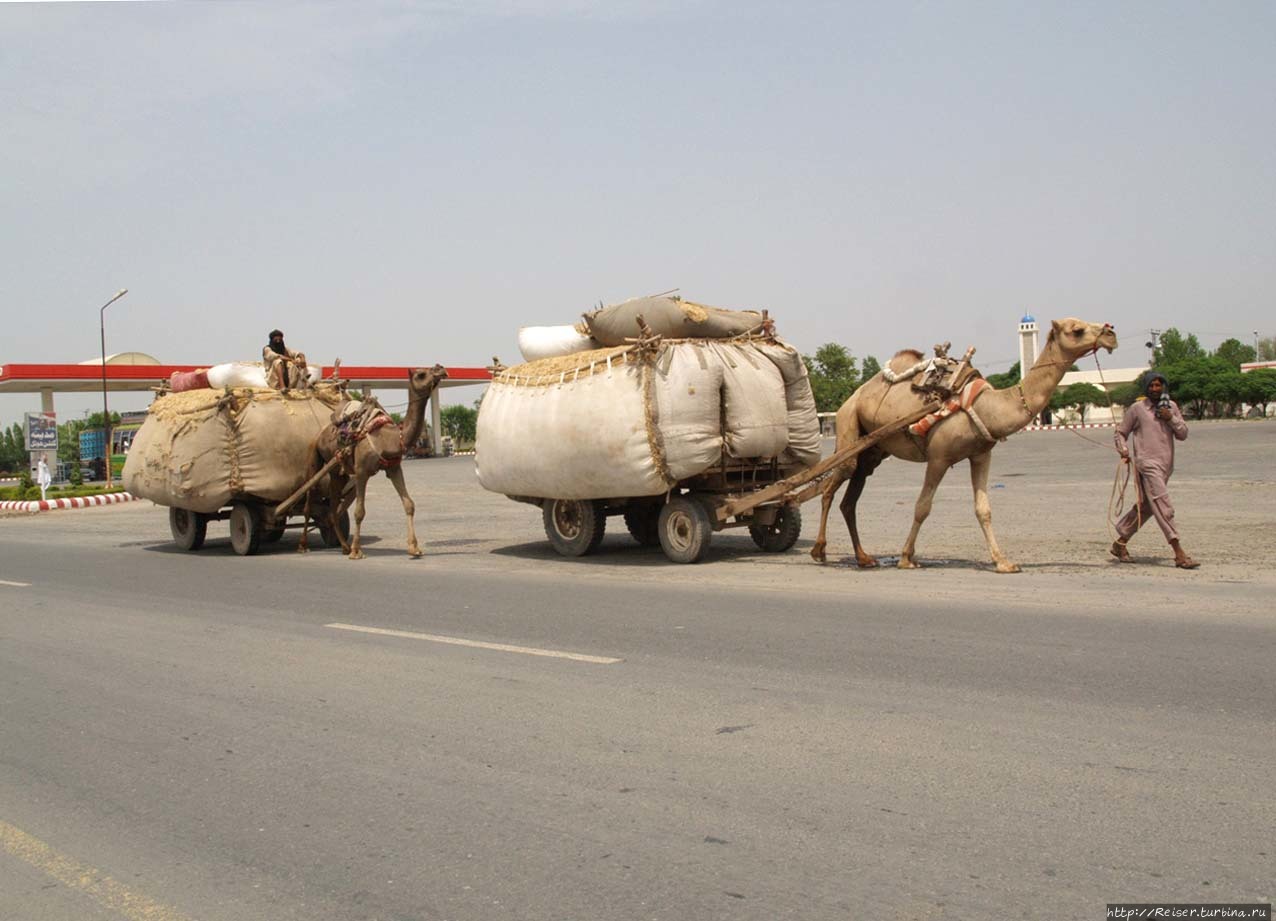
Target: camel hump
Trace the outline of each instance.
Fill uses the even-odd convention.
[[[899,351],[892,357],[888,363],[888,368],[896,373],[900,373],[909,369],[924,358],[923,354],[917,350],[909,349],[904,349]]]

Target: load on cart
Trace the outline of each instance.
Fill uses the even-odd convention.
[[[301,520],[290,523],[287,513],[276,513],[277,505],[295,492],[306,478],[311,443],[329,422],[333,410],[349,399],[341,382],[322,382],[299,389],[280,390],[268,387],[261,364],[241,363],[174,375],[171,389],[157,395],[133,441],[123,472],[124,486],[133,494],[169,508],[170,529],[179,548],[194,551],[203,546],[209,521],[229,520],[232,549],[242,556],[256,553],[261,543],[278,541],[288,527],[302,527]],[[348,515],[337,518],[312,510],[325,545],[338,547],[349,528]],[[311,368],[310,380],[317,378],[317,368]]]
[[[488,489],[541,507],[547,537],[558,552],[571,557],[591,553],[600,545],[608,516],[621,516],[633,538],[643,545],[660,545],[671,561],[691,563],[703,559],[715,530],[744,526],[761,549],[777,553],[790,549],[800,536],[801,520],[797,505],[778,500],[756,503],[741,500],[816,463],[820,460],[820,430],[806,368],[798,351],[777,337],[766,313],[710,308],[667,295],[633,300],[589,314],[577,327],[525,328],[519,335],[526,363],[495,370],[477,421],[476,466],[480,483]],[[732,515],[721,514],[733,502]]]

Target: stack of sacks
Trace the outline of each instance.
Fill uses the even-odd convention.
[[[631,347],[612,347],[534,361],[497,373],[483,398],[478,419],[476,465],[481,484],[489,490],[517,497],[587,499],[654,496],[719,464],[723,456],[749,462],[776,460],[783,465],[813,465],[820,457],[819,425],[805,365],[796,350],[775,338],[727,342],[708,339],[663,342],[655,352],[642,352]]]
[[[333,410],[347,398],[336,386],[324,384],[309,390],[284,393],[269,389],[236,389],[229,395],[208,389],[157,396],[133,441],[123,469],[123,483],[130,493],[166,506],[175,506],[202,513],[216,512],[235,498],[245,496],[280,502],[303,484],[309,458],[309,446],[328,421]]]

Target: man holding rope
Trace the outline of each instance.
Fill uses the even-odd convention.
[[[1173,471],[1175,442],[1187,439],[1188,429],[1177,404],[1168,398],[1168,381],[1160,373],[1150,372],[1144,377],[1144,393],[1126,412],[1114,435],[1115,445],[1124,465],[1133,462],[1138,502],[1116,524],[1117,538],[1109,552],[1121,563],[1133,563],[1126,544],[1149,517],[1154,517],[1174,552],[1176,567],[1186,569],[1195,569],[1200,565],[1183,550],[1174,521],[1174,510],[1168,494],[1168,481]]]

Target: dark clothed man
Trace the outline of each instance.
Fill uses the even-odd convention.
[[[1122,563],[1133,562],[1125,545],[1143,523],[1154,517],[1174,552],[1176,566],[1190,570],[1200,565],[1182,549],[1168,490],[1168,481],[1173,471],[1175,442],[1187,439],[1188,428],[1176,403],[1168,399],[1166,377],[1153,373],[1145,377],[1144,394],[1126,412],[1114,435],[1116,448],[1124,463],[1133,463],[1137,482],[1139,502],[1116,523],[1117,540],[1110,549],[1111,554]]]
[[[304,354],[287,348],[282,331],[276,329],[271,331],[268,343],[263,349],[262,354],[268,384],[280,390],[303,388],[309,383],[306,374],[307,362]]]

